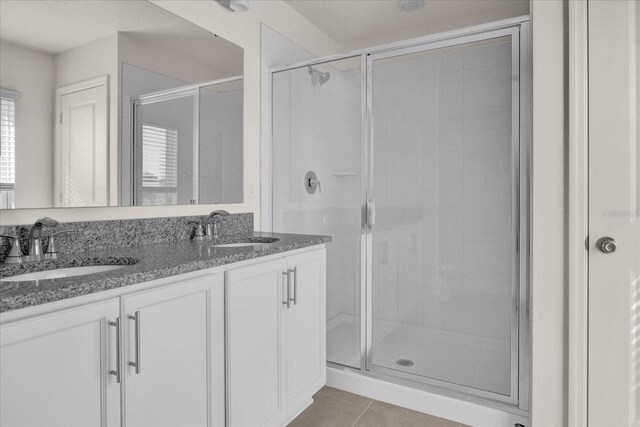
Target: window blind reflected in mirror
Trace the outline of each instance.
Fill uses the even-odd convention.
[[[177,129],[165,128],[148,124],[142,124],[142,144],[143,158],[142,179],[143,205],[154,205],[175,204],[177,195]]]

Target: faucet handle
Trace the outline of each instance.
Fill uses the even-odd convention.
[[[6,258],[4,262],[6,264],[18,264],[23,262],[22,258],[24,255],[20,247],[19,237],[11,235],[0,235],[0,237],[8,238],[13,239],[12,245],[9,254]]]
[[[45,257],[50,258],[57,258],[58,252],[56,246],[56,242],[55,237],[61,234],[72,233],[81,233],[77,230],[64,230],[53,233],[48,238],[47,249],[45,253]]]
[[[190,224],[197,224],[197,226],[194,234],[193,239],[199,241],[204,240],[205,236],[202,225],[203,224],[199,221],[189,221]]]

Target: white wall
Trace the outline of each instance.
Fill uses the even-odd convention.
[[[119,109],[118,100],[118,78],[119,70],[117,64],[117,33],[108,36],[63,52],[54,56],[54,69],[55,89],[68,85],[107,75],[109,84],[108,93],[109,115],[109,205],[118,205],[118,122],[117,118]],[[43,202],[36,206],[46,206]]]
[[[220,74],[208,64],[190,56],[183,55],[172,49],[165,49],[161,46],[138,37],[134,34],[123,32],[118,32],[118,60],[122,62],[188,83],[197,83],[229,76]],[[242,74],[241,69],[238,74]]]
[[[564,65],[566,51],[564,18],[566,11],[566,1],[560,0],[532,1],[533,61],[533,115],[532,170],[531,306],[532,328],[532,426],[562,426],[567,424],[567,368],[565,364],[567,335],[566,314],[566,282],[567,260],[566,237],[567,228],[566,211],[566,137],[565,108],[566,72]]]
[[[1,41],[2,59],[0,63],[0,87],[20,92],[21,96],[16,105],[16,169],[15,202],[18,208],[27,208],[53,204],[53,130],[54,108],[54,64],[52,55],[2,42]]]

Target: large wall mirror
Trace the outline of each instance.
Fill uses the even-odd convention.
[[[1,94],[0,209],[32,208],[243,203],[243,49],[144,0],[115,1],[51,0],[41,1],[1,0],[0,5],[0,88]]]

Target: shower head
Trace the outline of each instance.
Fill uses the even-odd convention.
[[[330,79],[331,75],[329,72],[322,72],[318,70],[311,66],[309,66],[308,69],[309,74],[312,75],[312,79],[314,75],[314,74],[318,77],[318,81],[321,87],[323,85]]]

